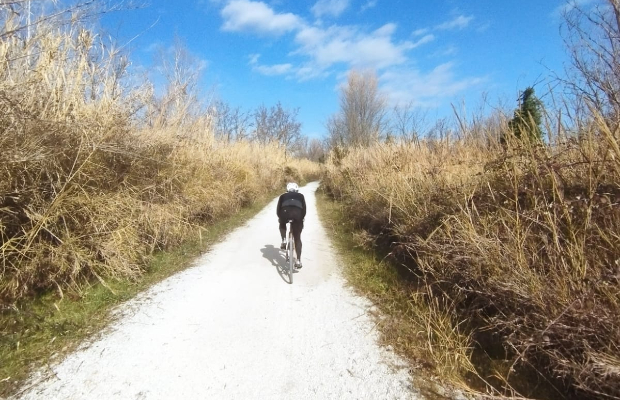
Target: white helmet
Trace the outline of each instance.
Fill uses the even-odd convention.
[[[299,188],[297,184],[293,182],[287,184],[287,192],[298,192]]]

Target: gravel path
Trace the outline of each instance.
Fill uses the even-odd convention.
[[[340,275],[334,252],[316,214],[314,192],[319,184],[313,183],[300,190],[306,197],[308,211],[302,236],[304,268],[296,274],[293,286],[288,284],[279,272],[279,266],[284,264],[283,254],[279,250],[279,236],[275,211],[277,198],[244,226],[234,231],[197,261],[195,266],[166,280],[119,308],[122,317],[98,339],[90,343],[44,373],[39,373],[17,399],[340,399],[416,399],[406,363],[391,352],[377,345],[377,333],[368,311],[372,304],[353,294]]]

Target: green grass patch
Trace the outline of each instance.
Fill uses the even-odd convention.
[[[128,300],[158,282],[190,266],[197,257],[223,238],[228,232],[241,225],[259,212],[277,193],[273,193],[256,200],[253,205],[243,209],[238,213],[203,229],[192,238],[171,251],[157,253],[148,265],[146,273],[137,281],[106,281],[105,284],[97,283],[79,293],[65,293],[61,298],[57,292],[44,294],[33,299],[26,300],[0,310],[0,397],[5,397],[15,392],[33,370],[55,361],[76,348],[81,342],[99,332],[113,320],[109,312],[116,306]]]

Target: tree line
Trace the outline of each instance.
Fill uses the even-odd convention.
[[[302,125],[298,120],[299,108],[287,108],[279,102],[272,106],[268,107],[263,104],[251,111],[246,111],[238,106],[232,106],[223,100],[216,100],[211,107],[211,114],[214,120],[214,131],[217,138],[229,142],[240,140],[254,140],[264,144],[272,142],[277,143],[285,148],[287,156],[307,158],[316,161],[322,159],[324,152],[322,141],[315,138],[310,139],[302,133]]]
[[[442,140],[453,134],[458,136],[459,132],[452,132],[447,118],[441,118],[430,125],[425,109],[412,102],[389,107],[387,97],[379,88],[379,79],[374,71],[357,71],[353,70],[349,73],[347,81],[340,89],[339,98],[340,110],[328,118],[326,124],[327,136],[325,148],[368,147],[375,143],[399,141],[419,145],[421,139]],[[543,141],[542,116],[544,111],[542,102],[537,98],[533,87],[527,87],[519,96],[513,118],[508,121],[508,133],[518,139]],[[495,139],[503,143],[507,138],[503,135]]]

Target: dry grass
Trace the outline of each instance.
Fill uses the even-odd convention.
[[[79,296],[81,287],[94,279],[104,282],[108,278],[138,279],[153,252],[179,243],[202,226],[236,212],[262,194],[270,193],[290,179],[304,180],[319,175],[315,164],[298,160],[286,160],[284,150],[275,145],[262,145],[246,142],[224,144],[213,139],[212,122],[208,114],[197,113],[195,104],[176,104],[173,109],[165,108],[153,94],[151,83],[140,81],[128,71],[126,58],[92,31],[80,24],[75,14],[68,13],[65,20],[52,19],[34,23],[27,36],[23,29],[25,15],[13,12],[6,6],[0,6],[2,26],[0,30],[0,265],[0,304],[8,305],[23,297],[50,290]]]
[[[244,222],[251,218],[273,199],[274,193],[269,193],[256,199],[253,205],[245,208],[225,219],[209,224],[208,228],[195,233],[181,244],[165,251],[156,251],[146,267],[146,272],[139,280],[131,281],[124,279],[106,279],[105,286],[96,283],[80,289],[80,298],[66,296],[60,300],[55,292],[18,302],[10,312],[0,313],[0,399],[13,395],[22,388],[24,381],[35,370],[57,361],[74,350],[86,340],[90,340],[119,316],[112,311],[120,304],[156,283],[194,264],[196,259],[214,244],[222,240],[226,234]]]
[[[456,307],[458,317],[451,321],[452,328],[465,319],[480,347],[489,349],[496,343],[487,343],[488,338],[497,338],[510,362],[509,368],[488,373],[503,384],[505,392],[516,395],[513,377],[520,368],[534,368],[551,382],[565,386],[583,398],[620,398],[620,265],[620,158],[618,134],[608,121],[598,117],[580,136],[551,147],[514,142],[507,150],[477,145],[469,139],[450,143],[428,142],[419,147],[404,145],[378,145],[369,149],[354,149],[333,153],[324,181],[326,190],[345,204],[367,244],[389,247],[392,258],[409,271],[408,277],[427,283],[428,303],[438,302]],[[428,327],[442,323],[433,317],[427,323]],[[445,352],[437,352],[438,359],[448,356]]]
[[[385,255],[374,251],[369,240],[368,232],[355,229],[355,221],[351,221],[349,211],[320,191],[317,194],[319,214],[339,252],[339,256],[343,261],[343,269],[348,282],[363,295],[372,300],[377,310],[375,318],[383,345],[394,347],[398,352],[407,356],[411,361],[411,367],[417,370],[415,375],[421,377],[420,368],[430,368],[443,377],[456,380],[475,368],[468,362],[471,354],[470,339],[456,323],[458,316],[454,304],[440,304],[443,300],[439,298],[429,299],[425,286],[403,278],[384,257]],[[426,387],[428,382],[419,382]]]

